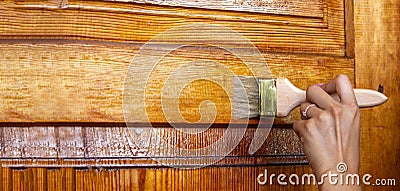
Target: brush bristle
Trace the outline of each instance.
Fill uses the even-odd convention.
[[[245,118],[251,118],[259,116],[259,90],[257,80],[256,78],[247,76],[235,76],[233,79],[233,117],[238,119]]]

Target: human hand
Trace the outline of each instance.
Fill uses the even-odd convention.
[[[333,173],[340,174],[337,168],[338,164],[343,163],[347,165],[347,171],[343,173],[358,174],[359,170],[360,140],[359,142],[360,132],[360,115],[359,110],[352,86],[350,81],[346,75],[339,75],[333,80],[321,86],[312,86],[307,89],[306,93],[307,101],[301,105],[300,109],[302,113],[308,108],[306,114],[307,119],[299,120],[294,123],[294,130],[299,137],[310,165],[318,181],[320,181],[322,175],[326,174],[330,171]],[[323,184],[319,186],[320,190],[360,190],[359,186],[351,186],[331,185],[326,179]],[[340,100],[336,100],[329,94],[337,94]],[[315,104],[315,106],[308,106],[311,104]]]

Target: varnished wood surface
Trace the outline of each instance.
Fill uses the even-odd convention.
[[[3,190],[107,190],[160,190],[164,191],[175,190],[238,190],[242,191],[253,190],[280,190],[285,191],[296,190],[303,191],[316,190],[314,186],[294,186],[290,185],[282,186],[276,184],[270,185],[258,185],[256,181],[258,175],[268,169],[268,173],[273,174],[278,174],[282,172],[288,172],[288,174],[298,172],[311,173],[311,169],[306,166],[296,166],[292,167],[278,166],[273,167],[251,167],[245,168],[241,167],[225,168],[205,168],[193,170],[175,169],[168,168],[166,169],[87,169],[57,168],[51,169],[39,168],[17,169],[1,169],[1,186]]]
[[[345,48],[344,21],[344,8],[343,1],[338,0],[330,1],[324,1],[324,16],[320,18],[297,16],[290,16],[275,14],[249,14],[248,12],[224,11],[163,6],[153,6],[145,4],[96,1],[69,1],[65,9],[55,6],[49,1],[11,1],[0,4],[1,15],[4,19],[0,24],[0,38],[15,39],[33,38],[38,39],[69,39],[100,40],[126,42],[145,42],[154,37],[155,35],[177,26],[197,22],[203,22],[225,26],[239,32],[249,39],[260,49],[267,50],[302,53],[318,53],[339,56],[343,56]],[[297,13],[308,13],[309,7]]]
[[[173,152],[172,148],[199,149],[211,145],[223,136],[228,136],[225,128],[217,128],[213,127],[203,133],[192,135],[180,132],[172,128],[155,128],[152,133],[141,136],[136,136],[136,128],[110,126],[106,127],[48,126],[43,127],[37,126],[31,127],[2,127],[0,131],[2,143],[1,156],[4,165],[15,167],[24,164],[31,166],[41,166],[56,167],[64,165],[74,167],[105,166],[138,167],[143,166],[158,167],[162,165],[148,159],[149,155],[158,158],[174,157],[177,161],[184,156]],[[234,150],[227,155],[227,159],[216,163],[215,166],[244,166],[291,163],[304,163],[305,159],[301,144],[291,128],[272,128],[270,134],[259,151],[252,155],[249,154],[249,145],[254,135],[255,128],[249,128]],[[201,155],[197,157],[203,157],[205,162],[207,158],[220,157],[215,155]],[[119,158],[127,162],[118,162]]]
[[[357,88],[382,86],[384,92],[389,99],[386,103],[379,107],[374,108],[362,111],[361,116],[361,174],[368,173],[378,178],[396,178],[396,186],[386,187],[363,186],[364,190],[398,190],[400,179],[400,137],[398,136],[400,132],[400,101],[399,97],[400,93],[400,62],[399,58],[400,52],[400,28],[399,24],[400,12],[400,2],[395,0],[390,0],[386,1],[355,1],[355,43],[356,84]]]
[[[389,96],[389,101],[380,107],[361,111],[362,120],[361,149],[361,173],[371,173],[374,177],[385,178],[396,178],[399,183],[399,131],[400,123],[398,119],[400,112],[398,106],[399,80],[398,75],[399,63],[398,59],[399,51],[399,29],[398,22],[400,5],[398,1],[355,1],[355,62],[356,66],[355,75],[351,76],[358,88],[376,88],[379,84],[383,85],[385,94]],[[132,168],[126,169],[122,168],[100,169],[58,168],[0,168],[1,179],[0,184],[2,190],[316,190],[316,186],[280,186],[274,185],[260,186],[255,182],[257,175],[267,169],[272,173],[311,173],[311,169],[307,166],[261,166],[257,167],[236,167],[226,168],[216,167],[193,170],[182,170],[167,168]],[[304,48],[304,52],[329,52],[326,48],[314,47],[315,42],[309,42],[310,48],[305,48],[305,41],[301,41],[302,46],[297,49]],[[276,68],[274,74],[284,76],[292,72],[299,74],[310,74],[294,68],[289,70]],[[308,76],[299,79],[296,83],[302,88],[315,81],[303,82],[309,78],[318,77],[319,73],[313,73]],[[397,190],[397,187],[388,187],[364,186],[364,190]],[[43,33],[56,39],[57,34],[65,34],[58,30],[53,37],[49,31],[35,35],[34,38],[43,38]],[[66,37],[72,39],[89,39],[82,34],[90,34],[78,29],[80,35]],[[333,55],[344,55],[342,44],[339,49],[334,45],[332,49]],[[23,30],[28,33],[30,27],[22,26],[16,38],[20,38],[24,36]],[[312,19],[308,19],[312,25],[319,23]],[[323,41],[329,44],[333,41],[316,40],[319,44]],[[324,77],[335,76],[334,72],[330,73]],[[60,15],[60,11],[55,11],[53,15]],[[243,15],[234,19],[243,20]],[[35,8],[37,14],[43,10]],[[11,22],[7,21],[6,26],[10,26]],[[5,36],[8,40],[13,36]],[[290,65],[287,61],[283,66]],[[346,55],[351,56],[346,49]],[[307,26],[303,20],[301,24]],[[278,20],[281,17],[272,17]],[[270,50],[269,47],[260,46]],[[29,17],[23,16],[24,20]],[[18,164],[18,160],[13,164]]]
[[[305,17],[318,17],[322,18],[324,13],[324,6],[326,5],[326,1],[314,0],[301,1],[293,0],[288,1],[288,0],[263,1],[253,0],[233,0],[235,1],[227,0],[189,0],[183,1],[177,0],[155,1],[133,0],[117,0],[115,1],[126,2],[144,3],[160,5],[176,6],[215,9],[226,10],[243,11],[253,13],[255,12],[262,13],[280,14],[287,15],[293,15]]]
[[[141,44],[46,44],[58,42],[50,41],[46,43],[34,44],[0,44],[0,81],[0,94],[2,106],[0,110],[0,121],[6,122],[124,122],[122,103],[122,94],[125,77],[130,64]],[[227,67],[237,75],[253,75],[243,62],[229,52],[215,48],[209,48],[183,47],[165,56],[153,71],[148,81],[146,99],[147,106],[146,110],[151,122],[166,122],[161,104],[161,93],[163,89],[163,84],[178,67],[192,61],[201,63],[213,61]],[[276,77],[286,77],[298,87],[304,89],[308,86],[325,82],[339,73],[348,74],[353,82],[354,72],[354,63],[351,59],[335,57],[285,54],[281,53],[263,52],[262,55],[265,59],[272,75]],[[232,78],[229,74],[213,73],[210,67],[205,66],[202,76],[215,74],[217,80],[222,78],[225,89],[210,81],[196,81],[184,88],[179,97],[180,111],[185,120],[192,122],[199,120],[200,116],[198,109],[202,101],[210,100],[216,104],[217,115],[215,119],[215,123],[228,123],[231,118],[231,108],[229,99],[232,95]],[[301,117],[297,111],[293,111],[288,117],[280,119],[277,123],[290,123]],[[193,74],[185,73],[179,76],[181,79],[192,78]],[[146,122],[147,118],[137,118],[132,122]],[[133,75],[131,87],[138,87]],[[254,67],[262,69],[265,63],[260,63]],[[136,93],[140,96],[140,88],[135,88],[139,91]],[[268,71],[263,71],[264,75],[268,75]],[[176,82],[175,87],[181,82]],[[140,71],[135,75],[141,75]]]

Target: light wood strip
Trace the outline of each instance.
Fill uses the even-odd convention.
[[[0,121],[7,122],[124,122],[122,104],[122,96],[124,80],[130,64],[140,45],[127,46],[111,44],[107,45],[91,44],[0,44],[0,104]],[[209,62],[214,62],[226,67],[237,75],[250,75],[249,70],[243,62],[231,53],[218,48],[208,47],[184,47],[170,53],[161,60],[151,74],[148,82],[146,97],[147,111],[151,122],[166,122],[165,116],[161,106],[161,91],[166,80],[177,68],[191,62],[204,64],[200,67],[194,65],[193,71],[180,76],[183,79],[189,79],[200,75],[195,73],[199,69],[205,74],[222,82],[225,90],[216,84],[209,81],[198,80],[185,87],[181,93],[179,98],[181,113],[186,120],[194,122],[200,119],[199,106],[202,101],[209,99],[215,103],[218,114],[214,122],[219,123],[227,123],[230,119],[231,78],[230,74],[218,73],[219,69],[215,70]],[[347,74],[353,82],[354,70],[353,61],[350,59],[309,55],[296,55],[266,52],[261,54],[265,59],[273,77],[286,77],[298,87],[304,89],[310,85],[323,83],[341,73]],[[297,112],[293,112],[289,117],[281,119],[280,123],[291,123],[300,116]],[[264,69],[264,62],[253,66],[258,68],[259,75],[269,76],[268,71]],[[148,119],[139,118],[133,121],[137,122],[144,122]],[[134,87],[137,82],[134,78],[129,79]],[[181,81],[176,81],[176,86],[183,85]],[[144,75],[139,70],[136,75]],[[207,108],[206,112],[211,112],[212,108]],[[143,67],[148,66],[145,61]],[[251,54],[248,59],[253,59]]]
[[[251,12],[268,13],[275,14],[294,15],[299,16],[318,17],[322,17],[323,13],[323,6],[326,5],[324,1],[312,0],[303,1],[293,0],[288,1],[284,0],[267,1],[265,0],[261,1],[253,0],[187,0],[184,1],[180,0],[153,1],[136,0],[115,0],[113,1],[122,2],[149,3],[159,5],[190,7],[226,10],[242,11]]]

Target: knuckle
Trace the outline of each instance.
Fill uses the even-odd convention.
[[[349,107],[350,112],[351,112],[355,119],[360,117],[360,113],[359,106],[357,105],[358,104],[354,102],[350,104]]]
[[[359,107],[357,103],[354,102],[350,104],[349,107],[352,112],[357,113],[359,112]]]
[[[309,135],[312,130],[314,125],[312,124],[311,119],[305,122],[306,121],[297,121],[293,124],[293,128],[294,130],[297,135],[297,136],[301,137],[305,135]]]
[[[336,78],[337,81],[340,82],[345,81],[349,81],[349,79],[347,75],[343,74],[339,74]]]
[[[308,98],[310,95],[311,94],[314,92],[315,92],[316,88],[321,88],[315,85],[311,85],[313,86],[309,86],[306,91],[306,94]]]
[[[330,122],[331,118],[329,114],[325,112],[323,112],[317,116],[318,121],[319,121],[324,124],[328,124]]]
[[[306,89],[309,91],[312,91],[316,89],[316,88],[320,88],[318,86],[314,85],[310,86]]]

